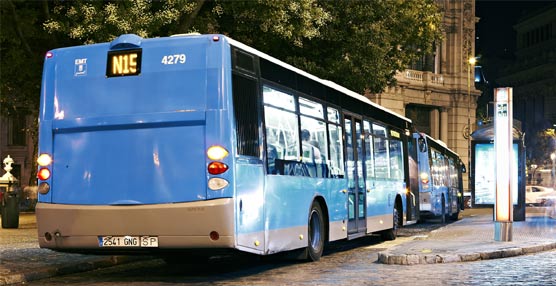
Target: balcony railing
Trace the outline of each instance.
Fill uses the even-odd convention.
[[[445,81],[443,74],[436,74],[431,72],[427,72],[408,69],[398,74],[396,77],[399,83],[404,83],[422,85],[426,86],[430,85],[445,86]]]

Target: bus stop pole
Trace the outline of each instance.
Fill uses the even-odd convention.
[[[512,170],[517,165],[516,162],[512,162],[514,157],[511,155],[513,151],[513,125],[512,98],[512,88],[507,87],[505,88],[496,88],[494,92],[495,102],[495,117],[494,142],[496,161],[496,187],[495,210],[495,220],[494,241],[512,241],[513,204],[512,195],[513,187],[511,174],[513,174]]]

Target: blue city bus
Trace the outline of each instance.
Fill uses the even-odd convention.
[[[129,252],[159,254],[192,250],[203,251],[229,249],[264,255],[297,249],[303,259],[319,260],[325,243],[379,233],[385,239],[395,239],[398,227],[413,222],[416,206],[408,190],[407,148],[411,135],[411,121],[373,103],[366,98],[329,81],[320,79],[223,35],[180,35],[161,38],[145,39],[132,34],[118,36],[112,42],[51,50],[46,55],[42,82],[39,136],[39,200],[36,211],[40,247],[57,250],[102,253]]]
[[[465,167],[458,154],[448,148],[444,142],[434,139],[425,133],[414,132],[413,137],[415,146],[416,160],[418,170],[416,174],[419,190],[419,210],[420,218],[433,217],[440,217],[442,222],[446,222],[449,219],[458,220],[460,211],[464,209],[462,173],[466,172]]]

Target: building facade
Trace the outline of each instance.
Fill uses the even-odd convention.
[[[9,155],[14,161],[13,168],[11,172],[18,180],[22,187],[29,185],[34,166],[33,161],[35,160],[34,149],[34,145],[30,132],[36,132],[34,121],[34,117],[22,112],[13,114],[9,116],[0,116],[0,162]],[[5,173],[3,163],[0,169],[0,176]]]
[[[542,148],[538,148],[541,144],[537,135],[540,131],[556,128],[556,3],[545,9],[534,12],[521,18],[514,27],[517,34],[516,59],[513,65],[503,71],[502,76],[496,80],[504,86],[513,87],[514,111],[514,117],[522,122],[526,142],[528,159],[534,164],[549,163],[551,150],[546,150]],[[548,146],[553,149],[556,146]]]
[[[481,92],[474,87],[474,66],[468,60],[474,57],[475,47],[475,25],[478,20],[475,16],[475,0],[436,0],[443,13],[443,40],[437,46],[434,54],[424,58],[421,62],[406,70],[397,74],[397,86],[388,88],[381,94],[367,95],[370,99],[379,104],[406,116],[414,122],[418,130],[446,143],[448,147],[458,153],[465,164],[469,166],[469,155],[470,141],[469,134],[475,130],[477,99]],[[464,176],[464,189],[468,186],[467,176]]]

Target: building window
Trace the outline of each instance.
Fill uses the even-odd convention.
[[[26,146],[26,115],[18,113],[8,118],[8,145],[15,146]]]

